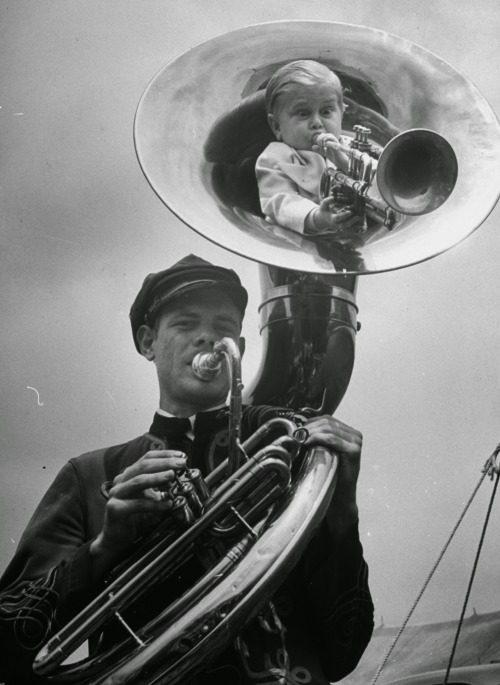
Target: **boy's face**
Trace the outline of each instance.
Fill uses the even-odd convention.
[[[314,85],[294,84],[288,91],[279,96],[277,111],[273,114],[268,115],[269,123],[278,140],[282,141],[296,149],[305,150],[312,150],[317,133],[330,133],[337,137],[341,134],[341,127],[344,108],[340,85],[333,80]]]

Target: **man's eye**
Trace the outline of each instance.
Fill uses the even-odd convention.
[[[327,108],[325,108],[322,113],[323,113],[324,116],[330,116],[334,113],[334,109],[331,107]]]
[[[220,327],[217,332],[222,337],[229,337],[234,338],[238,337],[239,332],[235,329],[231,327]]]

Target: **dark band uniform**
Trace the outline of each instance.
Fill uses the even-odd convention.
[[[0,582],[0,636],[3,655],[0,667],[0,677],[10,684],[40,682],[31,673],[31,663],[42,645],[103,589],[101,582],[92,577],[89,547],[102,529],[106,502],[106,484],[155,446],[155,439],[160,439],[171,449],[181,449],[189,454],[189,466],[199,468],[205,475],[222,457],[228,420],[227,410],[198,413],[194,426],[194,441],[189,440],[179,422],[156,413],[149,433],[124,444],[92,452],[70,460],[62,469],[44,497],[28,525],[13,559]],[[243,631],[236,643],[230,646],[192,682],[198,685],[231,685],[257,683],[309,683],[320,685],[342,678],[354,669],[369,642],[373,628],[373,606],[368,586],[368,576],[356,525],[344,539],[338,541],[325,520],[300,561],[273,599]],[[271,416],[282,411],[260,407],[244,407],[241,433],[243,440]],[[143,612],[156,614],[164,588],[156,588],[150,604],[146,595],[139,603]],[[110,644],[124,637],[120,625],[109,624],[103,642]],[[183,590],[193,569],[188,566],[179,570],[177,593]],[[125,618],[133,625],[137,617],[124,611]],[[168,579],[168,594],[172,595],[172,581]]]

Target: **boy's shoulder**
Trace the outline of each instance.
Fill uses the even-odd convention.
[[[258,162],[269,160],[278,161],[294,162],[299,160],[299,153],[293,148],[284,142],[274,141],[267,145],[267,146],[258,158]]]

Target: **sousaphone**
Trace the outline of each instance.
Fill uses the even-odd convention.
[[[500,129],[495,116],[480,92],[461,74],[433,54],[396,36],[361,26],[313,21],[287,21],[251,26],[219,36],[185,52],[162,69],[149,84],[137,108],[134,133],[139,163],[156,194],[185,224],[221,247],[260,263],[264,299],[261,308],[264,352],[259,372],[246,397],[251,402],[333,413],[347,389],[354,361],[355,338],[357,327],[356,276],[403,268],[438,255],[465,239],[485,220],[499,196]],[[130,683],[177,683],[192,675],[229,643],[270,596],[297,560],[328,506],[335,483],[335,456],[318,449],[307,457],[298,482],[286,486],[268,521],[253,524],[258,538],[242,545],[249,548],[217,586],[202,579],[199,590],[191,590],[182,615],[160,608],[170,621],[159,620],[116,651],[116,660],[104,654],[90,665],[59,666],[70,650],[103,622],[90,609],[49,642],[34,662],[37,673],[59,682]],[[314,59],[327,65],[341,77],[347,105],[344,121],[345,135],[363,144],[378,160],[378,174],[359,197],[360,212],[369,215],[362,229],[338,234],[327,240],[309,238],[266,221],[260,212],[254,169],[255,159],[272,139],[262,99],[267,81],[280,65],[296,59]],[[131,574],[143,580],[158,575],[154,553],[145,552],[143,563],[102,597],[107,621],[124,608],[116,598]],[[395,221],[384,222],[384,207],[394,214]],[[231,356],[222,342],[219,357]]]

